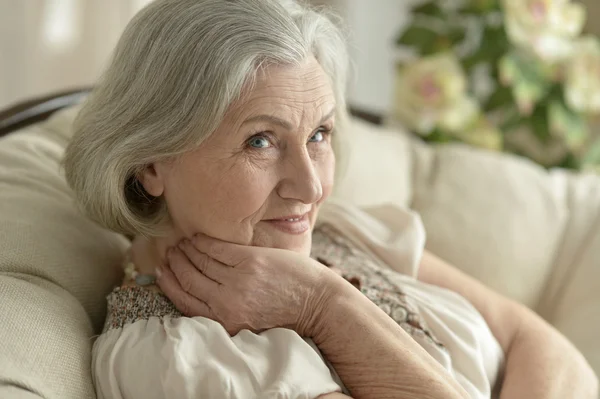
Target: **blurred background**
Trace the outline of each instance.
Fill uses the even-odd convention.
[[[105,65],[112,49],[129,19],[150,0],[0,0],[0,109],[20,100],[62,89],[92,84]],[[392,97],[393,61],[394,40],[407,16],[405,1],[396,0],[316,0],[312,3],[330,5],[344,18],[353,40],[351,51],[356,68],[355,78],[351,83],[350,97],[352,103],[372,112],[383,112],[388,108]]]
[[[66,89],[91,85],[101,72],[109,57],[112,50],[129,19],[148,1],[144,0],[0,0],[0,108],[25,99]]]
[[[48,93],[62,89],[92,84],[102,70],[126,23],[148,0],[0,0],[0,108],[29,97]],[[371,112],[384,113],[391,107],[394,75],[395,40],[408,18],[408,0],[312,0],[316,4],[323,4],[333,7],[344,19],[351,37],[351,53],[355,66],[355,75],[350,87],[350,103]],[[600,0],[586,0],[591,15],[588,25],[593,29],[592,21],[600,19]],[[600,24],[595,24],[595,29],[600,32]]]
[[[454,13],[461,22],[467,17],[486,21],[497,15],[502,4],[525,4],[525,11],[515,9],[516,13],[530,12],[536,31],[546,31],[544,16],[550,17],[571,12],[558,9],[565,1],[543,0],[310,0],[314,4],[332,7],[342,18],[350,39],[350,52],[355,70],[349,88],[349,103],[355,109],[400,125],[430,141],[463,141],[474,145],[520,153],[546,166],[582,167],[580,160],[590,155],[581,155],[582,147],[591,148],[593,144],[590,133],[581,129],[591,123],[586,113],[584,123],[577,112],[555,111],[554,103],[542,103],[539,111],[536,102],[554,89],[544,82],[543,88],[528,81],[512,88],[521,117],[517,124],[521,133],[525,124],[534,132],[539,129],[538,142],[531,138],[535,134],[510,136],[489,128],[502,125],[511,113],[504,112],[500,121],[478,119],[476,131],[461,136],[432,125],[431,114],[415,116],[410,104],[401,104],[403,98],[410,96],[398,86],[408,74],[401,71],[420,59],[403,60],[407,49],[418,53],[423,58],[457,48],[451,39],[455,32],[445,33],[451,21],[446,10],[454,4],[467,4],[469,14]],[[150,0],[0,0],[0,109],[30,98],[55,92],[92,85],[103,69],[125,25]],[[599,33],[600,1],[585,0],[578,6],[584,6],[586,15],[574,36]],[[552,134],[550,125],[577,133],[563,139],[568,145],[563,147]],[[431,96],[439,94],[431,84],[448,77],[430,76],[423,79]],[[481,51],[477,54],[486,64],[498,63],[499,58]],[[426,25],[414,27],[415,6],[424,5],[417,9]],[[503,38],[504,42],[485,41],[481,49],[499,47],[509,39]],[[469,39],[474,33],[467,29],[459,34],[460,42]],[[473,70],[463,62],[467,75],[480,72],[479,64]],[[456,111],[463,117],[473,111],[472,107]],[[535,104],[525,104],[525,114],[519,94]],[[600,143],[592,158],[600,159]],[[453,119],[454,126],[460,126],[462,133],[469,131]],[[489,104],[480,101],[487,113]],[[453,82],[461,80],[453,76]]]

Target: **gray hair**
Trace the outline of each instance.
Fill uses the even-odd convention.
[[[74,136],[66,151],[64,162],[66,178],[83,210],[96,222],[112,230],[131,235],[158,235],[162,224],[169,218],[164,199],[148,195],[135,177],[149,164],[170,159],[197,146],[217,128],[230,104],[240,96],[245,85],[254,83],[258,70],[269,65],[299,64],[311,55],[315,57],[331,81],[337,104],[337,131],[346,121],[345,89],[348,65],[345,40],[340,30],[324,13],[290,0],[156,0],[140,11],[127,26],[115,50],[112,61],[82,108],[74,123]]]

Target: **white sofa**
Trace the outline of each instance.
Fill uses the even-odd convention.
[[[429,147],[399,131],[387,130],[354,120],[347,134],[346,171],[339,181],[334,195],[361,206],[392,202],[412,207],[421,213],[428,233],[428,249],[497,290],[533,308],[574,342],[586,356],[596,371],[600,372],[600,179],[591,175],[573,175],[563,171],[547,172],[524,160],[460,146]],[[70,126],[77,108],[57,112],[51,119],[0,139],[0,398],[94,399],[90,368],[92,337],[101,330],[105,311],[105,296],[120,279],[119,258],[128,244],[125,238],[97,227],[77,212],[60,170],[59,161],[70,134]]]

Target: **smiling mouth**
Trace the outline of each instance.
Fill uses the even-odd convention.
[[[291,215],[281,218],[275,219],[263,220],[272,227],[282,232],[289,234],[297,235],[302,234],[310,230],[310,223],[309,216],[308,212],[302,215]]]

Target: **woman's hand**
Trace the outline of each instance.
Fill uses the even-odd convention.
[[[294,330],[303,336],[309,334],[333,293],[329,286],[337,280],[343,280],[326,267],[306,256],[288,250],[237,245],[221,241],[202,235],[197,235],[191,240],[183,240],[177,247],[169,250],[167,256],[168,265],[157,272],[159,286],[179,310],[188,317],[200,316],[212,319],[223,325],[230,335],[236,335],[242,328],[256,332],[275,327],[286,327]]]

